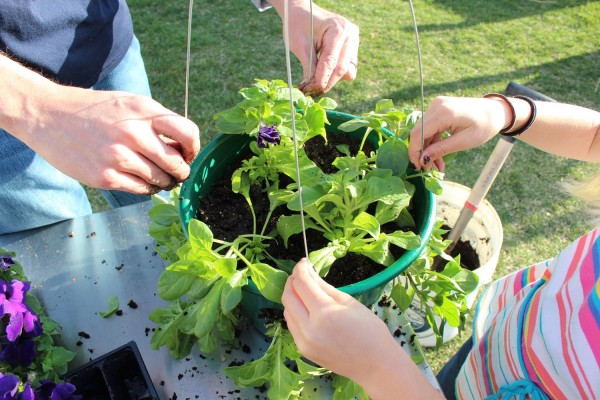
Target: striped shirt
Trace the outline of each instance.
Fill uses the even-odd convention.
[[[600,227],[590,232],[573,243],[553,259],[529,267],[496,281],[488,288],[479,301],[475,314],[473,330],[473,349],[463,365],[456,382],[456,396],[461,399],[501,398],[505,400],[513,398],[522,399],[600,399]]]

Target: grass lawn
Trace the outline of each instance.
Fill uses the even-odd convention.
[[[510,0],[499,2],[482,1],[428,0],[414,2],[422,49],[426,104],[437,95],[475,96],[502,91],[509,81],[514,81],[558,100],[600,110],[600,2],[579,0]],[[216,135],[211,118],[217,112],[230,107],[239,100],[237,90],[252,84],[254,78],[285,80],[285,56],[281,32],[281,20],[273,9],[259,14],[248,0],[210,0],[196,3],[194,10],[189,115],[200,127],[204,144]],[[548,155],[518,142],[487,197],[503,220],[505,240],[496,275],[504,275],[526,265],[552,257],[564,246],[584,233],[589,227],[583,204],[568,197],[560,189],[561,181],[588,177],[596,168],[583,163]],[[382,0],[377,2],[321,0],[318,4],[353,20],[362,29],[357,81],[340,83],[328,94],[339,103],[339,110],[356,114],[368,111],[379,98],[392,98],[396,104],[408,104],[420,109],[418,63],[409,2]],[[140,40],[155,100],[183,114],[187,15],[187,2],[159,2],[152,0],[129,0],[137,35]],[[482,147],[459,154],[447,171],[446,179],[472,187],[495,144],[495,140]],[[436,371],[463,341],[464,337],[448,343],[440,350],[426,354]],[[302,76],[299,63],[294,61],[294,80],[299,83]],[[94,198],[96,210],[104,207],[100,199]]]

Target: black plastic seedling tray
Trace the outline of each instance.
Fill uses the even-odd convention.
[[[69,372],[63,377],[64,381],[76,386],[76,394],[87,400],[105,399],[118,400],[158,400],[159,398],[135,342],[132,341]]]

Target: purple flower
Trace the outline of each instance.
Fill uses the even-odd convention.
[[[39,399],[62,400],[77,400],[82,397],[74,394],[76,388],[73,384],[65,383],[57,384],[51,381],[45,380],[40,381],[41,384],[36,389],[38,392],[36,396],[36,400]]]
[[[14,399],[20,382],[18,378],[14,375],[8,374],[10,375],[5,375],[0,372],[0,400],[10,400]]]
[[[42,334],[42,328],[38,316],[30,310],[24,302],[25,296],[30,287],[29,283],[13,279],[10,284],[0,279],[0,319],[6,315],[10,315],[9,323],[6,329],[7,336],[10,341],[13,341],[20,336],[23,330],[35,336]]]
[[[5,343],[0,351],[0,361],[4,361],[12,367],[22,366],[27,367],[32,363],[36,353],[36,343],[28,338],[19,337],[19,339],[13,342]]]
[[[14,266],[14,262],[10,254],[0,254],[0,269],[5,271],[9,269],[13,264]]]
[[[25,384],[22,392],[18,394],[16,398],[20,400],[35,400],[36,398],[34,390],[29,382],[26,382]]]
[[[275,125],[270,125],[266,126],[261,126],[258,133],[257,142],[259,148],[265,148],[269,144],[275,144],[275,145],[279,144],[281,139],[279,134],[275,128]]]

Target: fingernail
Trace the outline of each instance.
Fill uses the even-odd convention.
[[[429,155],[424,155],[423,158],[423,164],[425,164],[426,165],[430,163],[431,159]]]

